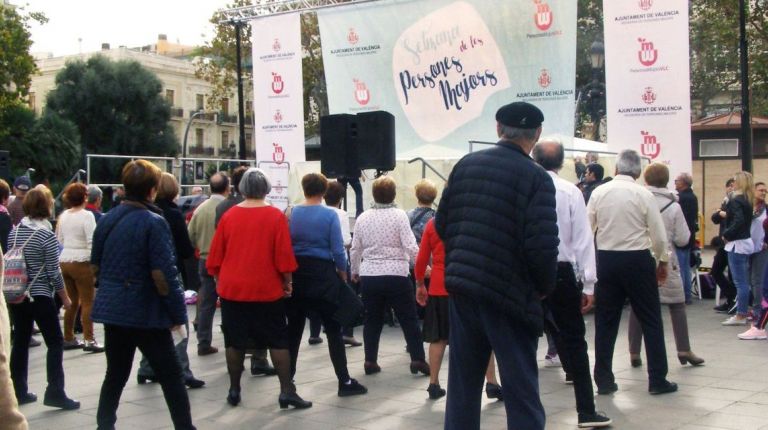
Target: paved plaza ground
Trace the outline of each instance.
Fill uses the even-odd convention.
[[[428,378],[410,375],[401,330],[385,327],[380,352],[381,374],[369,376],[363,374],[363,348],[347,348],[351,374],[369,388],[369,395],[341,399],[336,396],[337,383],[328,356],[326,344],[311,346],[304,341],[300,355],[297,383],[299,394],[315,403],[310,410],[280,410],[276,402],[279,390],[277,378],[243,376],[243,403],[234,409],[225,402],[228,384],[223,352],[202,358],[196,355],[194,345],[189,348],[193,372],[207,383],[204,388],[189,391],[194,420],[199,429],[376,429],[429,430],[442,428],[445,400],[427,401]],[[723,316],[712,311],[713,300],[705,300],[688,306],[692,345],[695,352],[707,360],[704,367],[681,366],[676,358],[668,313],[663,308],[671,379],[681,385],[678,393],[660,396],[648,395],[645,368],[631,369],[626,346],[626,311],[623,319],[614,362],[619,391],[612,396],[596,396],[597,407],[613,418],[615,429],[650,429],[657,430],[768,429],[765,417],[768,411],[768,341],[740,341],[735,336],[744,328],[720,326]],[[104,375],[105,359],[103,355],[65,350],[65,366],[68,394],[82,402],[82,409],[73,413],[46,408],[40,402],[22,406],[32,429],[94,429],[99,390]],[[171,423],[159,384],[137,385],[135,377],[138,358],[124,393],[118,414],[117,429],[153,429],[170,428]],[[565,385],[562,369],[543,368],[546,340],[539,342],[540,382],[543,403],[547,413],[547,429],[574,429],[577,423],[572,386]],[[484,399],[482,407],[482,429],[504,429],[506,424],[503,404]],[[44,346],[31,351],[30,390],[42,394],[45,387]],[[587,316],[588,342],[592,353],[594,328],[593,317]],[[222,348],[223,339],[217,330],[213,344]],[[440,379],[447,384],[447,361]]]

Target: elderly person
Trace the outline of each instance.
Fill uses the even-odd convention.
[[[737,291],[736,303],[737,307],[736,314],[723,321],[722,325],[747,325],[747,315],[750,302],[749,298],[751,290],[749,262],[750,256],[754,251],[755,246],[751,236],[751,225],[755,200],[753,180],[751,173],[741,171],[734,175],[734,190],[726,206],[725,227],[721,235],[725,244],[724,248],[727,254],[729,269]]]
[[[418,244],[420,244],[425,227],[428,221],[434,217],[436,212],[433,206],[435,200],[437,196],[437,189],[434,183],[427,179],[423,179],[416,184],[414,189],[417,200],[417,207],[407,212],[410,225]]]
[[[380,336],[382,331],[384,310],[390,307],[394,310],[403,331],[411,359],[410,370],[413,374],[420,372],[426,375],[430,374],[429,366],[425,361],[425,355],[416,313],[415,300],[411,284],[408,278],[410,261],[415,259],[418,249],[407,215],[393,203],[396,195],[396,183],[392,178],[384,176],[373,181],[372,191],[375,204],[372,209],[363,213],[355,222],[351,254],[351,272],[354,280],[360,280],[363,300],[366,313],[366,319],[364,327],[365,373],[370,375],[382,371],[377,362]]]
[[[704,360],[698,357],[691,351],[685,305],[686,298],[684,292],[684,277],[689,275],[689,270],[679,262],[675,248],[679,249],[687,245],[691,234],[684,213],[673,192],[669,191],[667,187],[669,180],[669,168],[664,164],[656,162],[645,168],[644,179],[648,189],[652,194],[661,213],[668,239],[669,272],[665,281],[659,284],[660,303],[668,305],[672,322],[678,358],[682,365],[689,363],[694,366],[704,365]],[[630,358],[632,367],[639,367],[642,363],[640,356],[642,337],[642,330],[639,322],[633,311],[630,315],[628,334]]]
[[[9,203],[7,207],[11,217],[13,225],[16,226],[25,215],[23,208],[23,201],[27,193],[32,187],[32,186],[29,176],[21,176],[16,178],[13,184],[13,189],[15,198]]]
[[[93,214],[96,222],[98,222],[103,214],[101,210],[102,201],[103,197],[103,193],[101,189],[96,185],[89,185],[87,188],[87,203],[85,209]]]
[[[323,197],[328,187],[328,180],[321,173],[311,173],[304,176],[301,182],[306,202],[294,207],[291,213],[290,226],[291,241],[298,264],[298,268],[294,274],[294,293],[287,306],[291,356],[291,371],[295,375],[300,343],[308,312],[315,312],[322,321],[326,334],[330,356],[338,381],[338,397],[367,394],[367,389],[349,375],[341,325],[333,318],[338,304],[334,301],[338,294],[339,288],[345,288],[347,260],[339,218],[335,211],[323,204]]]
[[[10,214],[7,208],[10,196],[10,188],[7,182],[1,179],[0,180],[0,246],[4,253],[8,251],[7,244],[8,237],[13,226]]]
[[[193,429],[188,396],[184,385],[182,369],[175,351],[172,332],[182,332],[187,320],[183,292],[179,284],[171,231],[160,210],[153,202],[157,193],[162,171],[152,163],[140,159],[126,163],[122,171],[122,182],[125,188],[125,200],[101,219],[94,233],[91,262],[98,279],[99,290],[94,303],[92,319],[104,324],[107,367],[100,394],[97,415],[98,429],[113,429],[117,419],[116,413],[123,389],[130,375],[134,355],[137,347],[156,371],[175,429]]]
[[[59,258],[62,273],[68,295],[72,301],[72,307],[64,313],[64,342],[63,346],[64,350],[77,349],[92,352],[103,352],[104,348],[95,339],[91,314],[95,293],[94,278],[90,266],[90,261],[93,233],[96,227],[96,222],[93,214],[85,209],[87,193],[87,187],[81,183],[72,183],[65,188],[63,196],[65,204],[70,208],[60,214],[56,227],[56,236],[63,249]],[[79,306],[84,343],[75,338],[74,328]]]
[[[209,274],[218,278],[218,292],[221,299],[222,326],[226,350],[226,362],[231,384],[226,401],[234,407],[241,402],[241,375],[244,369],[245,352],[251,343],[257,348],[269,348],[272,361],[277,371],[281,389],[278,400],[280,407],[310,408],[313,403],[303,400],[297,393],[291,378],[291,367],[285,298],[292,296],[292,274],[297,266],[291,247],[289,228],[285,217],[280,210],[269,205],[264,199],[271,189],[270,181],[260,169],[250,168],[244,173],[239,185],[244,201],[229,209],[222,217],[212,240],[206,266]]]
[[[663,220],[656,201],[650,191],[635,182],[641,173],[641,160],[637,151],[625,150],[618,154],[616,166],[616,176],[614,180],[597,188],[592,195],[586,208],[595,238],[597,253],[597,277],[599,281],[595,288],[595,356],[594,377],[599,395],[612,394],[618,390],[612,368],[613,353],[624,304],[627,298],[639,320],[644,334],[648,360],[649,390],[650,394],[662,394],[677,391],[677,384],[666,380],[668,369],[661,316],[658,284],[664,282],[668,275],[669,248]]]
[[[685,296],[685,304],[692,304],[692,298],[691,253],[696,244],[695,234],[698,230],[698,200],[692,189],[693,178],[690,173],[682,172],[674,179],[674,185],[678,195],[678,200],[690,234],[689,241],[681,246],[676,244],[674,249],[680,269]]]
[[[194,250],[188,235],[184,218],[175,201],[178,196],[180,189],[178,182],[172,174],[165,172],[161,176],[155,201],[157,207],[161,209],[163,218],[167,221],[171,231],[176,258],[177,271],[182,269],[184,259],[194,256]],[[189,360],[187,352],[188,337],[186,336],[176,343],[175,347],[184,376],[184,382],[187,387],[194,389],[203,387],[205,382],[195,378],[189,366]],[[141,384],[158,379],[155,374],[146,357],[142,356],[139,369],[137,373],[137,382]],[[184,284],[180,273],[180,286],[184,291]],[[189,331],[188,323],[184,329],[187,336]]]
[[[25,216],[9,235],[9,248],[23,247],[29,281],[29,297],[21,303],[9,306],[15,332],[10,360],[11,375],[19,404],[35,402],[38,398],[35,394],[28,391],[28,371],[29,345],[35,321],[43,336],[47,349],[46,365],[48,386],[45,391],[44,405],[68,410],[79,409],[80,403],[67,397],[64,390],[63,349],[63,338],[59,320],[59,310],[54,298],[56,294],[62,302],[65,310],[69,310],[71,305],[59,267],[59,245],[48,221],[53,207],[53,198],[49,191],[36,188],[29,191],[24,197],[23,208]]]

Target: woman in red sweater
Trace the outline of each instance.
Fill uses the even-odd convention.
[[[439,374],[445,350],[449,340],[448,301],[448,293],[445,287],[445,253],[444,246],[435,229],[434,219],[430,219],[425,226],[414,268],[414,273],[417,285],[416,300],[419,305],[426,306],[422,332],[424,341],[430,343],[429,349],[430,383],[428,387],[429,398],[434,400],[445,396],[446,392],[439,384]],[[494,358],[492,353],[486,375],[486,393],[489,398],[501,399],[501,388],[496,379]],[[429,290],[425,286],[425,277],[430,277]]]
[[[225,340],[227,368],[230,378],[230,387],[227,400],[233,407],[240,403],[240,381],[246,349],[250,340],[255,343],[255,348],[270,349],[272,361],[277,371],[281,387],[279,398],[280,407],[310,408],[312,403],[303,400],[296,392],[296,388],[291,379],[291,367],[286,319],[285,300],[292,294],[292,273],[297,267],[292,248],[287,220],[280,210],[267,204],[264,199],[272,187],[268,179],[261,169],[251,168],[244,173],[238,188],[245,200],[225,213],[219,223],[211,244],[206,266],[210,274],[218,279],[217,290],[221,300],[222,326]]]

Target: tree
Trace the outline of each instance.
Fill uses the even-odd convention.
[[[0,51],[0,111],[18,103],[28,96],[32,75],[36,70],[35,60],[28,51],[32,44],[31,35],[29,31],[29,21],[33,20],[42,23],[47,22],[47,18],[41,13],[30,13],[22,16],[13,8],[0,5]]]
[[[691,54],[691,93],[693,98],[702,101],[704,115],[720,110],[734,108],[733,103],[740,100],[739,25],[739,12],[736,1],[728,0],[700,0],[691,4],[690,36]],[[751,95],[750,107],[753,115],[768,115],[768,1],[764,0],[748,0],[747,36],[749,44],[749,68]],[[714,105],[714,98],[730,93],[732,100],[724,105]]]
[[[75,124],[50,111],[46,111],[43,116],[36,121],[27,138],[27,150],[23,157],[30,159],[29,165],[36,169],[35,176],[46,182],[57,180],[60,181],[73,175],[78,168],[81,150],[79,133]]]
[[[135,155],[173,156],[179,151],[178,144],[170,123],[170,105],[161,94],[162,84],[154,74],[135,61],[113,61],[102,56],[94,56],[84,62],[80,60],[68,63],[56,77],[56,87],[48,94],[47,109],[76,125],[81,138],[83,157],[85,153]],[[121,162],[92,165],[92,176],[101,180],[114,179]]]

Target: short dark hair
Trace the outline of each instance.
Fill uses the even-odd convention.
[[[122,171],[121,180],[125,190],[125,194],[127,198],[142,201],[148,199],[152,189],[158,187],[162,173],[161,169],[149,161],[140,159],[127,162]]]
[[[389,204],[393,202],[396,196],[396,183],[391,177],[383,176],[373,181],[372,187],[372,194],[375,202],[381,204]]]
[[[0,202],[9,199],[10,195],[10,187],[8,183],[4,180],[0,178]]]
[[[68,185],[64,190],[63,196],[65,204],[69,207],[74,207],[82,205],[86,200],[88,192],[87,186],[84,184],[79,182],[75,182]]]
[[[53,203],[52,195],[50,191],[46,192],[46,189],[35,187],[27,192],[22,203],[22,208],[25,215],[32,219],[46,219],[50,217]]]
[[[546,170],[551,171],[558,170],[562,168],[564,161],[564,149],[561,143],[553,141],[543,141],[534,146],[533,151],[533,159]],[[551,145],[552,149],[548,146]]]
[[[238,187],[242,179],[244,173],[248,170],[248,166],[239,166],[233,170],[231,179],[233,188],[235,192],[241,194]]]
[[[604,176],[604,170],[603,166],[597,163],[591,163],[586,166],[586,168],[585,172],[588,173],[592,173],[595,177],[596,180],[603,180]]]
[[[729,178],[726,182],[725,185],[726,187],[730,187],[734,184],[735,180],[733,178]]]
[[[216,194],[223,194],[228,190],[229,186],[229,178],[226,172],[221,171],[215,173],[210,177],[209,182],[211,193]]]
[[[345,193],[345,189],[343,185],[337,181],[332,181],[328,183],[328,186],[324,196],[325,203],[329,206],[336,207],[343,198]]]
[[[427,179],[422,179],[416,184],[414,189],[415,193],[418,203],[422,204],[429,205],[433,204],[437,196],[437,189],[434,183]]]
[[[303,176],[301,183],[305,197],[310,197],[323,196],[328,188],[328,180],[322,173],[310,173]]]
[[[760,186],[764,186],[766,185],[764,181],[763,183],[762,181],[760,182],[756,182],[754,185],[755,187]],[[0,199],[1,201],[1,197]]]

